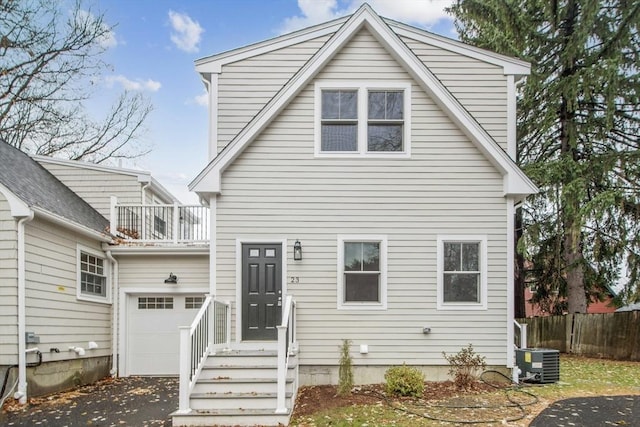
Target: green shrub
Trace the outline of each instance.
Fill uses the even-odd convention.
[[[454,382],[457,388],[462,389],[468,389],[476,382],[477,377],[486,366],[485,357],[476,354],[471,343],[466,348],[462,348],[461,351],[453,355],[447,355],[444,351],[443,354],[444,357],[450,365],[449,374],[453,376]]]
[[[419,397],[423,395],[424,391],[424,374],[416,368],[407,366],[404,364],[401,366],[390,367],[385,373],[386,389],[387,393],[399,396],[404,396]]]
[[[353,380],[352,359],[350,355],[350,350],[351,340],[343,340],[340,352],[341,352],[339,367],[339,380],[337,392],[339,396],[345,396],[350,394],[353,387]]]

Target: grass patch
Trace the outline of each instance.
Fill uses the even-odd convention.
[[[537,414],[554,401],[567,398],[576,397],[631,394],[640,396],[640,363],[594,359],[564,355],[560,356],[560,381],[554,384],[536,385],[525,385],[521,389],[532,394],[536,397],[513,390],[488,390],[465,393],[450,394],[440,398],[436,396],[428,396],[430,383],[425,386],[425,398],[420,399],[384,398],[375,393],[368,395],[369,401],[337,401],[333,407],[325,402],[318,406],[318,412],[306,410],[304,414],[294,416],[291,421],[291,426],[372,426],[425,427],[447,425],[441,420],[455,421],[483,421],[482,426],[527,426]]]

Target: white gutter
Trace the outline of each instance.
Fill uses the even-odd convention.
[[[34,215],[32,210],[29,215],[18,220],[17,227],[17,233],[18,289],[18,390],[14,397],[18,399],[20,404],[27,404],[27,398],[26,359],[26,284],[25,239],[25,224],[33,219]]]
[[[119,290],[119,280],[118,282],[119,272],[118,262],[112,255],[111,250],[106,250],[105,254],[107,258],[112,263],[113,267],[111,271],[112,281],[112,312],[112,366],[110,373],[113,377],[117,377],[118,371],[118,324]]]
[[[39,216],[56,224],[88,237],[104,242],[110,242],[113,240],[109,236],[87,227],[78,224],[67,219],[43,210],[37,207],[32,207],[33,211]]]

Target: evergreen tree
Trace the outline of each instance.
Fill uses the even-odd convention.
[[[623,268],[630,276],[622,295],[625,302],[639,301],[640,257],[640,77],[638,68],[640,63],[640,0],[458,0],[450,7],[461,41],[523,59],[532,63],[532,73],[520,87],[518,98],[518,161],[528,174],[541,187],[541,193],[530,199],[523,211],[524,236],[519,243],[519,250],[525,252],[533,267],[531,277],[536,283],[536,302],[547,305],[550,311],[586,312],[589,301],[601,296],[603,285],[617,283]]]

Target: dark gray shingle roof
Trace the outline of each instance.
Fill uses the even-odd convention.
[[[64,218],[99,232],[104,232],[109,224],[108,220],[38,163],[26,154],[0,140],[0,182],[30,207],[36,207]]]

